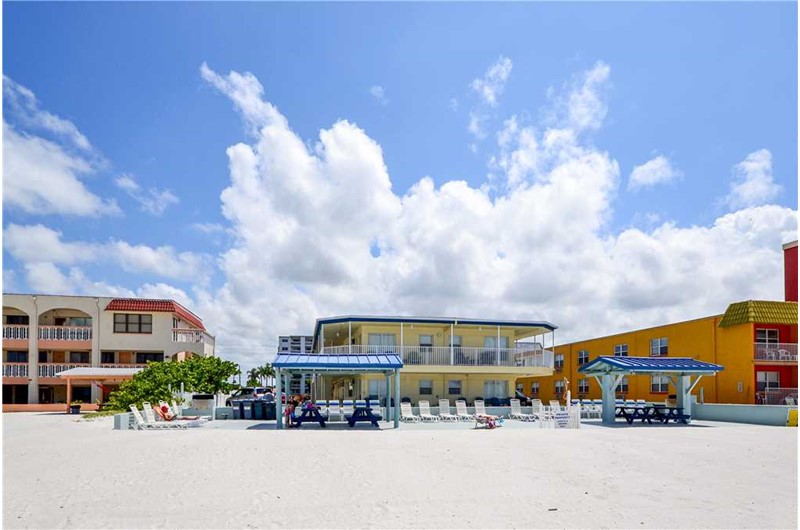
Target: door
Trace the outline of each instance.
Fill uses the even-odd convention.
[[[52,404],[54,399],[53,392],[53,387],[39,387],[39,404]]]

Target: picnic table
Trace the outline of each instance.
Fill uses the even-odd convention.
[[[322,427],[326,427],[325,418],[314,405],[310,406],[304,407],[300,416],[293,417],[293,421],[297,428],[301,426],[303,422],[314,421],[318,422]]]
[[[345,418],[347,420],[349,427],[354,427],[356,422],[370,422],[374,427],[379,427],[378,421],[381,419],[381,415],[373,415],[371,407],[355,407],[352,415],[346,415]]]
[[[620,417],[626,420],[628,424],[632,424],[635,420],[639,419],[650,424],[655,421],[665,424],[671,421],[687,424],[690,416],[683,413],[683,407],[673,407],[662,405],[617,405],[615,416]]]

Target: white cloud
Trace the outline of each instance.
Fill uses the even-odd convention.
[[[490,66],[482,78],[477,78],[472,81],[470,85],[473,90],[478,93],[484,103],[492,107],[497,106],[499,97],[504,91],[506,83],[510,75],[513,65],[512,60],[506,57],[500,56],[494,64]]]
[[[4,204],[31,214],[58,214],[84,216],[95,216],[121,213],[114,200],[104,200],[88,190],[81,180],[82,176],[92,173],[95,169],[91,162],[80,156],[71,154],[59,145],[48,140],[18,132],[13,126],[3,122],[4,142],[3,172],[4,176]]]
[[[15,259],[29,266],[37,266],[27,270],[35,272],[61,265],[74,265],[90,263],[112,263],[131,273],[149,274],[171,279],[188,280],[202,284],[208,280],[210,264],[207,256],[190,252],[179,252],[170,246],[152,247],[144,245],[132,245],[123,241],[111,241],[107,243],[67,242],[62,239],[62,233],[40,224],[24,226],[10,223],[4,231],[4,249]]]
[[[730,192],[724,199],[725,203],[732,209],[761,205],[769,202],[777,197],[782,187],[774,182],[772,172],[772,157],[770,151],[764,148],[748,155],[743,161],[734,166],[734,178],[731,184]]]
[[[384,106],[388,104],[388,99],[386,98],[385,91],[383,87],[379,85],[373,85],[369,91],[370,93],[377,102]]]
[[[484,129],[484,123],[487,120],[487,116],[476,111],[471,111],[469,114],[469,119],[468,130],[474,137],[478,139],[482,139],[486,137],[486,133]]]
[[[155,188],[150,188],[146,191],[142,190],[139,185],[131,175],[122,175],[115,179],[115,185],[124,191],[139,204],[141,210],[154,215],[160,215],[172,204],[177,204],[180,200],[167,189],[159,190]]]
[[[89,141],[71,121],[63,119],[40,108],[39,102],[33,92],[4,75],[3,80],[3,88],[4,102],[7,106],[7,111],[26,128],[43,130],[67,139],[71,144],[84,151],[92,151],[92,147]]]
[[[456,112],[459,108],[459,103],[457,98],[451,98],[449,103],[448,106],[451,111]]]
[[[497,183],[505,184],[491,195],[486,184],[476,188],[460,180],[436,186],[431,178],[423,177],[403,195],[395,194],[378,144],[352,123],[341,121],[321,131],[316,144],[307,144],[291,130],[285,117],[273,117],[250,144],[237,144],[228,149],[231,184],[221,194],[223,214],[229,222],[234,244],[218,260],[226,281],[219,290],[196,293],[197,311],[217,330],[219,352],[241,363],[261,363],[273,352],[267,347],[278,334],[309,333],[316,317],[339,314],[427,314],[549,320],[559,325],[562,341],[723,312],[729,302],[750,297],[775,298],[781,296],[781,242],[796,235],[797,212],[777,206],[752,207],[717,219],[711,226],[682,227],[666,221],[646,231],[631,229],[615,234],[608,231],[620,180],[618,164],[611,156],[583,139],[584,133],[600,128],[607,112],[608,66],[599,63],[567,85],[555,99],[553,117],[541,126],[525,125],[516,117],[507,120],[498,137],[498,152],[490,165]],[[210,71],[204,75],[232,99],[246,121],[253,122],[266,104],[257,103],[264,90],[255,80],[244,93],[234,81],[239,73],[222,77]],[[381,252],[377,258],[370,251],[375,244]]]
[[[669,183],[682,177],[683,173],[679,170],[673,167],[670,161],[661,154],[639,166],[635,166],[630,175],[628,185],[628,190],[636,190],[653,186],[658,184]]]

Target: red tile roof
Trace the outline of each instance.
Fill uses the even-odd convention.
[[[180,304],[172,300],[154,299],[140,299],[118,298],[112,300],[105,309],[107,311],[126,311],[149,312],[164,312],[173,313],[202,330],[206,330],[200,318]]]

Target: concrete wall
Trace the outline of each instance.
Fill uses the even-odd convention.
[[[728,422],[781,426],[786,426],[789,411],[798,407],[775,405],[754,405],[732,404],[707,404],[694,404],[692,408],[692,419]]]

